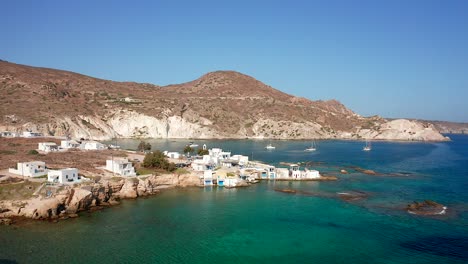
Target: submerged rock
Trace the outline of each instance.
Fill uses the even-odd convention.
[[[297,193],[297,191],[292,189],[275,189],[276,192],[288,193],[293,194]]]
[[[424,202],[418,202],[416,201],[410,204],[408,204],[407,209],[408,213],[412,214],[421,215],[442,215],[446,213],[446,209],[448,208],[443,205],[433,201],[429,200],[425,200]]]
[[[368,198],[369,195],[367,193],[358,191],[352,191],[348,192],[341,192],[337,193],[339,198],[345,201],[354,201],[361,200],[367,198]]]
[[[0,225],[10,225],[12,224],[12,220],[8,218],[0,218]]]

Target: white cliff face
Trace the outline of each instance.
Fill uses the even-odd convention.
[[[135,112],[129,111],[124,111],[113,114],[107,123],[114,130],[119,137],[128,137],[126,138],[139,137],[166,138],[167,134],[167,123],[154,117],[143,115]]]
[[[121,110],[102,118],[94,116],[79,116],[73,119],[68,117],[62,119],[58,119],[55,124],[39,125],[32,126],[32,125],[25,126],[21,129],[30,129],[33,131],[43,132],[45,134],[63,135],[68,134],[74,138],[85,138],[99,140],[104,140],[117,137],[118,138],[216,138],[218,135],[200,124],[190,122],[178,116],[174,116],[164,117],[160,119],[142,114],[132,111]]]
[[[175,115],[171,115],[170,111],[164,113],[164,117],[158,118],[133,111],[123,110],[118,110],[104,117],[92,116],[84,116],[57,118],[54,123],[44,124],[27,123],[15,128],[7,127],[2,130],[22,132],[27,129],[49,135],[63,136],[67,135],[73,138],[84,138],[98,140],[107,140],[113,138],[197,138],[201,139],[220,138],[260,138],[283,139],[358,139],[391,140],[442,141],[449,140],[437,132],[433,125],[404,119],[400,119],[386,122],[384,119],[374,122],[374,127],[370,129],[357,128],[353,131],[337,131],[314,122],[304,122],[278,121],[261,118],[249,127],[241,126],[240,131],[216,131],[211,121],[205,118],[199,118],[195,121],[188,121],[193,119],[188,119]]]
[[[151,138],[211,138],[216,136],[212,133],[205,128],[198,124],[192,123],[178,116],[171,116],[160,119],[131,111],[122,111],[115,114],[106,122],[119,137],[130,138],[134,137]]]

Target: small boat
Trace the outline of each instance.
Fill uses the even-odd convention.
[[[269,149],[275,149],[275,147],[270,144],[269,144],[264,148]]]
[[[372,147],[371,146],[371,142],[367,140],[366,139],[366,144],[363,148],[363,151],[371,151]]]
[[[304,151],[309,152],[311,152],[316,151],[317,147],[316,149],[316,144],[314,140],[312,144],[312,145],[304,150]]]
[[[120,149],[120,146],[119,145],[115,145],[111,144],[107,146],[111,149]]]
[[[193,147],[198,147],[199,145],[195,143],[191,142],[189,144],[190,147],[195,148]]]

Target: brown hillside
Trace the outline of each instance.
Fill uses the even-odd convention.
[[[0,122],[7,125],[31,122],[49,122],[58,117],[66,117],[75,118],[79,115],[94,115],[104,119],[104,115],[120,110],[127,109],[158,118],[170,115],[178,115],[191,122],[198,123],[200,118],[206,118],[213,123],[204,125],[227,135],[234,134],[241,129],[246,129],[251,132],[251,125],[259,120],[267,119],[275,121],[315,122],[326,128],[345,131],[351,130],[355,127],[368,125],[369,121],[359,117],[337,101],[314,101],[289,95],[273,88],[249,76],[233,71],[219,71],[206,74],[196,80],[182,84],[160,87],[156,85],[128,82],[117,82],[99,79],[65,71],[27,66],[0,61],[0,105]]]

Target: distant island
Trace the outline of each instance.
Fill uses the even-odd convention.
[[[431,122],[404,119],[390,120],[378,116],[364,117],[352,111],[336,100],[322,101],[314,101],[290,95],[275,89],[247,75],[232,71],[219,71],[208,73],[197,79],[187,83],[164,86],[131,82],[117,82],[99,79],[65,71],[20,65],[2,61],[0,65],[0,102],[3,106],[0,110],[0,130],[20,133],[25,131],[38,132],[44,135],[103,140],[114,138],[156,138],[233,139],[325,139],[442,141],[447,140]]]

